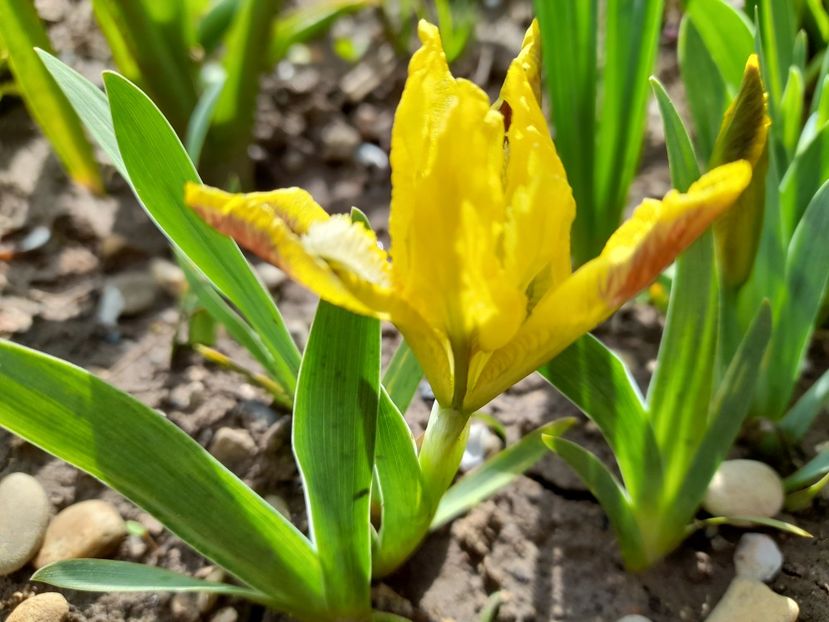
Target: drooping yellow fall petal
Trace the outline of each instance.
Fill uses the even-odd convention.
[[[672,189],[661,201],[646,199],[635,211],[632,217],[612,235],[599,257],[587,263],[541,300],[515,338],[506,346],[493,354],[472,384],[465,406],[470,411],[476,409],[556,355],[578,338],[611,315],[621,304],[635,295],[661,272],[717,218],[732,205],[750,182],[752,172],[750,164],[741,160],[715,169],[693,184],[684,195]]]
[[[500,108],[505,117],[507,128],[505,145],[506,157],[505,186],[507,210],[504,237],[504,262],[511,279],[528,293],[530,307],[550,289],[566,278],[571,272],[570,249],[570,228],[575,215],[575,204],[564,168],[552,141],[545,117],[540,105],[540,35],[538,23],[534,21],[527,33],[520,53],[510,66],[500,96]]]
[[[264,259],[280,267],[289,275],[331,303],[365,315],[388,318],[391,278],[387,255],[378,245],[373,232],[344,215],[329,216],[306,191],[296,188],[237,195],[195,184],[187,184],[184,199],[206,222]]]
[[[508,277],[498,252],[503,231],[505,207],[502,177],[504,166],[504,127],[502,114],[492,109],[487,94],[470,82],[451,77],[436,27],[421,21],[418,31],[424,46],[411,58],[408,80],[395,117],[391,155],[393,189],[390,224],[394,287],[428,324],[447,336],[454,351],[468,351],[479,347],[488,350],[502,346],[516,332],[525,316],[526,299],[523,291]]]

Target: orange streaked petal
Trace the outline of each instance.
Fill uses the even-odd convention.
[[[345,215],[330,217],[304,190],[293,188],[265,192],[236,195],[188,183],[185,200],[208,224],[266,260],[280,267],[289,275],[329,302],[361,314],[386,318],[390,292],[390,269],[386,254],[378,245],[374,233],[359,223],[354,223]]]
[[[611,237],[600,256],[588,262],[540,301],[513,341],[493,354],[479,372],[465,404],[468,409],[477,409],[560,352],[579,337],[606,319],[621,305],[654,279],[717,218],[734,203],[750,182],[752,169],[746,161],[739,161],[712,170],[692,185],[686,195],[671,190],[662,201],[645,200],[628,220]]]

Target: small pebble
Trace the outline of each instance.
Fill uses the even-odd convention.
[[[487,457],[497,452],[501,447],[501,441],[499,437],[491,431],[485,423],[478,421],[473,421],[470,426],[468,441],[461,460],[460,469],[464,472],[471,470],[484,462]]]
[[[747,533],[742,535],[735,552],[734,559],[736,575],[744,578],[758,580],[764,582],[770,582],[779,572],[783,563],[783,556],[775,541],[770,536],[760,533]]]
[[[23,567],[37,552],[40,547],[49,522],[51,507],[46,492],[36,479],[24,473],[13,473],[0,480],[0,576],[9,574]]]
[[[279,287],[287,278],[284,272],[274,265],[264,262],[259,262],[254,267],[255,271],[268,290],[273,290]]]
[[[651,622],[650,618],[637,614],[629,614],[631,615],[626,615],[616,621],[618,622]]]
[[[7,618],[5,622],[62,622],[69,614],[69,604],[60,593],[49,592],[36,595],[27,599],[17,606]]]
[[[351,126],[343,122],[338,121],[328,125],[322,130],[321,137],[322,144],[321,146],[322,156],[325,160],[333,162],[340,162],[350,160],[354,154],[360,142],[360,136],[358,131]]]
[[[156,258],[150,262],[150,271],[157,285],[170,296],[174,298],[180,297],[187,290],[187,282],[183,270],[177,265],[164,259]]]
[[[216,459],[229,468],[237,467],[241,465],[256,453],[256,444],[247,430],[227,427],[223,427],[217,430],[210,444],[209,451]]]
[[[170,601],[170,608],[173,619],[179,622],[197,622],[201,617],[195,605],[195,595],[187,593],[176,593]]]
[[[372,167],[382,171],[388,170],[389,166],[389,157],[383,149],[372,143],[362,143],[357,149],[355,156],[357,162],[367,167]]]
[[[214,592],[201,592],[195,595],[195,605],[200,613],[206,614],[215,608],[219,595]],[[220,568],[213,566],[208,566],[201,569],[195,573],[196,577],[209,582],[222,583],[226,577],[225,572]]]
[[[706,622],[795,622],[799,614],[799,607],[795,601],[774,592],[762,582],[740,577],[735,577],[725,594],[706,620]]]
[[[115,507],[106,501],[95,499],[74,504],[66,508],[56,515],[49,525],[40,551],[35,559],[34,565],[39,568],[54,562],[69,559],[106,557],[115,551],[127,534],[126,524]]]
[[[230,607],[224,607],[218,611],[210,618],[211,622],[237,622],[238,618],[238,613],[234,608]]]
[[[267,494],[264,498],[267,502],[270,505],[280,513],[284,517],[290,521],[292,517],[291,511],[289,506],[285,499],[276,494]]]
[[[724,461],[710,482],[703,501],[703,507],[714,516],[749,516],[772,517],[781,511],[784,501],[784,491],[781,479],[776,472],[764,463],[752,460],[739,459]]]

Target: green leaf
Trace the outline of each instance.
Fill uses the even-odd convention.
[[[624,481],[635,504],[651,505],[662,491],[663,469],[660,454],[640,393],[625,364],[596,338],[588,334],[578,340],[555,358],[540,368],[539,373],[573,403],[598,426],[613,451]]]
[[[700,170],[694,148],[686,128],[674,104],[661,82],[657,78],[651,77],[650,82],[658,103],[663,123],[667,151],[672,183],[673,187],[682,192],[686,192],[690,185],[700,177]]]
[[[128,2],[117,0],[93,0],[92,4],[98,23],[115,53],[116,64],[127,75],[134,79],[148,92],[177,130],[183,134],[197,99],[194,65],[190,57],[181,28],[179,11],[181,2],[160,2],[149,0],[132,0]]]
[[[758,381],[761,362],[771,334],[772,327],[770,305],[763,303],[732,360],[713,398],[708,414],[705,432],[691,460],[686,462],[686,467],[673,498],[666,497],[665,520],[670,524],[684,525],[690,521],[700,504],[710,480],[736,439],[750,406]],[[705,420],[705,412],[697,414]]]
[[[198,167],[203,147],[211,124],[214,111],[226,80],[225,71],[216,66],[210,65],[205,67],[202,73],[205,83],[205,87],[188,121],[185,139],[186,149],[192,162]]]
[[[693,118],[698,152],[703,162],[707,162],[711,156],[722,116],[727,107],[728,97],[728,87],[694,22],[687,15],[680,24],[678,51],[680,69],[689,107]]]
[[[806,487],[788,492],[785,499],[784,508],[788,511],[798,511],[806,509],[811,505],[813,501],[829,483],[829,468],[824,473],[821,478]]]
[[[777,132],[785,151],[787,164],[794,157],[800,134],[803,114],[805,94],[805,86],[802,72],[793,65],[789,70],[787,83],[781,97],[779,119],[780,126]]]
[[[14,344],[0,340],[0,424],[31,443],[91,474],[156,517],[181,539],[255,589],[267,595],[281,607],[299,614],[318,612],[323,590],[319,564],[310,543],[284,518],[168,419],[76,366]]]
[[[664,1],[660,0],[648,0],[633,2],[626,0],[609,0],[605,11],[606,21],[604,33],[604,64],[597,122],[594,132],[597,138],[595,187],[596,191],[597,220],[591,257],[597,255],[620,221],[627,197],[629,187],[638,168],[644,135],[649,86],[648,79],[654,67],[661,29]],[[562,54],[571,63],[573,54]]]
[[[387,576],[401,565],[412,553],[427,531],[430,519],[430,506],[425,502],[421,473],[414,440],[407,423],[387,392],[383,390],[381,398],[377,429],[377,443],[375,453],[375,465],[381,509],[381,519],[377,546],[374,552],[373,573],[375,577]]]
[[[772,110],[782,99],[787,75],[792,64],[796,30],[796,20],[792,3],[775,0],[759,0],[759,27],[762,39],[764,70],[772,100]]]
[[[764,372],[766,380],[761,386],[756,400],[771,419],[779,419],[783,416],[791,398],[814,328],[814,324],[823,301],[829,277],[829,246],[826,242],[826,233],[829,229],[829,181],[817,191],[795,232],[789,247],[786,263],[785,284],[775,310],[775,329],[767,355],[764,360]]]
[[[188,181],[198,182],[199,178],[182,145],[158,109],[139,89],[117,74],[106,73],[105,82],[110,100],[113,123],[120,150],[134,190],[142,204],[159,227],[176,247],[182,251],[243,314],[259,335],[279,366],[281,372],[275,378],[289,394],[293,393],[299,361],[297,350],[272,299],[257,278],[234,242],[211,228],[184,204],[184,184]]]
[[[380,321],[351,313],[322,301],[319,305],[310,333],[298,380],[293,419],[293,447],[304,483],[309,517],[309,527],[322,567],[328,612],[338,619],[361,619],[370,611],[371,547],[370,505],[380,385]]]
[[[291,46],[300,43],[304,43],[320,35],[331,27],[337,20],[346,15],[371,7],[379,5],[379,0],[317,0],[310,4],[303,5],[287,10],[277,18],[271,37],[268,55],[269,63],[273,65],[284,57]]]
[[[789,492],[801,489],[814,483],[829,473],[829,451],[821,451],[805,465],[789,476],[784,479],[784,486],[786,491]]]
[[[0,46],[6,50],[11,70],[26,106],[45,134],[70,176],[78,183],[96,193],[102,193],[104,189],[98,166],[94,159],[91,147],[84,134],[80,121],[63,94],[36,55],[34,48],[51,49],[47,33],[39,18],[32,0],[0,0]]]
[[[541,29],[543,63],[551,110],[552,123],[555,129],[556,147],[562,159],[579,208],[572,231],[574,248],[582,248],[583,262],[589,254],[592,246],[591,236],[601,216],[595,207],[594,173],[596,164],[596,145],[594,139],[584,139],[595,135],[598,74],[597,61],[598,0],[583,0],[576,2],[568,0],[535,0],[534,5]]]
[[[207,54],[211,54],[221,43],[232,23],[238,11],[241,0],[217,0],[204,14],[197,26],[196,33],[196,39]]]
[[[405,412],[416,392],[423,375],[422,369],[413,352],[404,339],[395,352],[383,377],[383,384],[395,405],[401,412]]]
[[[807,432],[814,420],[820,412],[829,406],[829,370],[826,370],[797,401],[780,421],[778,427],[779,429],[791,443],[799,442]]]
[[[547,452],[541,436],[556,437],[562,435],[576,422],[575,418],[568,417],[544,425],[531,432],[514,444],[499,452],[480,466],[463,477],[450,488],[441,500],[436,514],[431,523],[431,529],[438,529],[506,486],[538,461]]]
[[[698,529],[709,526],[733,525],[734,526],[745,528],[747,524],[772,528],[801,537],[809,538],[813,537],[810,533],[790,523],[776,519],[766,517],[754,516],[719,516],[695,521],[689,527],[687,533],[690,534]]]
[[[790,239],[813,197],[824,182],[829,179],[829,126],[825,126],[818,130],[812,140],[805,144],[801,144],[796,155],[780,183],[780,199],[779,210],[786,241]]]
[[[240,4],[224,43],[225,51],[222,63],[227,78],[213,110],[212,121],[202,159],[205,178],[214,184],[224,186],[228,180],[237,182],[241,186],[249,185],[251,169],[247,151],[252,135],[260,77],[266,67],[264,55],[267,48],[272,25],[281,3],[277,0],[240,0]]]
[[[577,474],[602,506],[616,532],[622,554],[628,567],[633,570],[645,567],[647,562],[643,555],[644,549],[640,530],[633,509],[632,503],[627,493],[607,467],[591,452],[568,440],[552,436],[542,436],[543,442],[553,451],[562,457]]]
[[[735,8],[725,0],[692,0],[688,3],[687,12],[688,18],[693,22],[719,74],[728,88],[731,96],[737,93],[743,74],[743,69],[749,56],[754,50],[754,32],[751,24],[744,14]]]
[[[162,568],[147,565],[121,561],[98,559],[72,559],[51,564],[36,571],[30,580],[49,584],[57,587],[82,591],[105,592],[192,592],[209,593],[233,596],[269,605],[269,598],[260,592],[239,586],[201,580]]]

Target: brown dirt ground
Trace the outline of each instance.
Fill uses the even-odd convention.
[[[110,176],[108,197],[98,199],[70,185],[21,106],[7,99],[0,103],[0,238],[13,239],[42,224],[53,234],[45,247],[0,266],[0,329],[15,340],[80,364],[166,414],[205,446],[220,426],[246,427],[258,444],[258,453],[235,470],[260,494],[281,494],[302,529],[304,502],[289,448],[274,432],[288,417],[271,407],[264,392],[186,352],[170,353],[179,323],[175,301],[160,293],[151,309],[120,322],[117,335],[96,325],[95,310],[104,279],[127,270],[146,270],[151,257],[168,255],[165,244],[121,182]],[[724,591],[733,573],[731,559],[739,530],[696,535],[660,566],[639,576],[625,573],[604,513],[563,462],[550,455],[510,487],[429,538],[408,564],[378,590],[378,599],[393,597],[418,620],[475,620],[492,593],[505,593],[498,621],[610,622],[627,613],[642,613],[657,622],[702,620]],[[388,175],[353,161],[331,162],[320,157],[322,128],[337,121],[359,128],[362,139],[388,150],[388,130],[404,74],[400,60],[388,78],[361,101],[349,101],[340,88],[348,67],[331,59],[322,46],[312,46],[311,64],[285,67],[265,78],[253,153],[259,186],[304,185],[328,208],[341,211],[354,203],[368,212],[377,230],[385,230],[389,190]],[[89,476],[0,431],[0,477],[15,470],[34,474],[44,485],[56,510],[83,499],[102,498],[115,502],[124,517],[144,523],[153,535],[150,547],[126,541],[116,557],[195,573],[207,562],[169,534],[149,516]],[[791,518],[816,536],[809,541],[775,533],[787,561],[772,588],[799,601],[803,622],[829,621],[829,502],[820,499],[812,509]],[[190,601],[159,594],[122,596],[67,592],[73,622],[201,620]],[[93,29],[88,4],[77,0],[39,1],[49,17],[55,45],[69,62],[93,77],[108,63],[106,48]],[[458,64],[461,74],[482,76],[495,91],[529,14],[527,2],[511,2],[482,26],[483,43]],[[510,442],[545,421],[575,413],[569,403],[537,378],[529,378],[492,403],[489,410],[507,425]],[[662,319],[652,308],[632,303],[601,328],[600,335],[628,359],[640,384],[648,381],[648,362],[654,360]],[[652,110],[642,169],[632,190],[632,199],[662,194],[669,185],[657,116]],[[290,282],[273,291],[291,329],[302,341],[312,316],[316,299]],[[28,582],[30,567],[0,579],[0,614],[6,614],[23,596],[46,588]],[[609,458],[596,427],[583,422],[571,436]],[[237,609],[240,620],[278,620],[283,618],[235,600],[224,601]],[[659,72],[674,92],[678,88],[672,47],[664,45]],[[416,431],[422,430],[429,408],[421,394],[407,415]],[[816,344],[810,377],[827,366],[827,346]],[[249,364],[246,354],[229,339],[220,338],[218,348]],[[828,437],[825,417],[811,434],[807,448]],[[372,22],[356,21],[354,27],[372,29]],[[386,335],[389,348],[396,337],[390,329]]]

